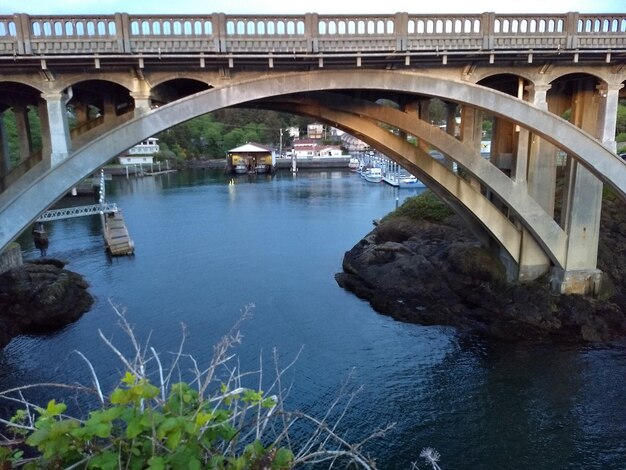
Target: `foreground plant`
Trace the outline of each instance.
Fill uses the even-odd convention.
[[[113,306],[121,327],[130,340],[132,357],[126,356],[99,330],[100,337],[121,361],[126,370],[118,385],[105,397],[93,365],[79,352],[91,371],[93,387],[52,384],[29,385],[0,393],[0,397],[20,403],[22,407],[11,420],[0,419],[7,429],[0,451],[0,467],[22,466],[26,468],[161,469],[169,468],[210,469],[286,469],[305,464],[355,463],[362,468],[375,468],[374,462],[362,453],[362,445],[371,438],[383,435],[392,425],[376,432],[360,443],[351,444],[338,435],[337,428],[355,393],[343,391],[321,419],[297,412],[284,410],[282,377],[294,362],[281,370],[274,352],[275,375],[266,393],[261,391],[263,370],[245,373],[239,370],[235,356],[229,351],[242,340],[238,323],[214,348],[212,360],[206,368],[200,369],[195,359],[183,353],[185,334],[170,366],[165,368],[158,353],[151,347],[140,345],[123,310]],[[52,400],[44,407],[34,405],[24,398],[23,391],[36,386],[57,387],[95,393],[101,406],[83,418],[68,416],[66,405]],[[191,380],[173,380],[185,375],[181,368],[182,361],[191,364]],[[242,382],[257,374],[259,390],[242,386]],[[289,431],[297,428],[299,437],[306,428],[309,438],[293,440]],[[252,306],[246,306],[241,321],[249,317]]]

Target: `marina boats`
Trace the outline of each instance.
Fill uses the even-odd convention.
[[[366,181],[373,183],[379,183],[383,180],[383,176],[382,169],[378,167],[371,167],[366,170],[363,174],[364,177]]]
[[[361,164],[360,160],[357,158],[353,157],[349,159],[348,168],[352,171],[356,171],[360,168],[359,167]]]
[[[383,181],[392,186],[400,188],[414,188],[425,187],[425,185],[414,176],[408,173],[404,172],[397,173],[386,173],[383,179]]]

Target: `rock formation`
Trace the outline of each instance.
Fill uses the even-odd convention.
[[[88,284],[79,274],[63,269],[65,264],[59,260],[43,259],[14,268],[0,274],[0,347],[4,347],[14,336],[22,334],[38,334],[53,331],[75,321],[91,308],[94,300],[87,290]]]
[[[511,284],[506,281],[504,268],[498,259],[480,245],[456,216],[442,217],[440,221],[419,220],[400,216],[386,219],[346,254],[343,261],[343,272],[336,275],[338,284],[369,302],[375,310],[402,321],[430,325],[449,325],[492,337],[516,340],[548,338],[567,342],[606,341],[626,336],[626,212],[620,200],[612,199],[604,202],[601,240],[598,266],[606,275],[604,300],[578,296],[558,296],[550,292],[547,278],[524,284]]]

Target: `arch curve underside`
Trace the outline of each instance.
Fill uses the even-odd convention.
[[[76,183],[137,142],[191,118],[222,108],[256,102],[261,106],[274,107],[318,117],[356,134],[418,175],[474,227],[498,241],[513,260],[519,261],[522,236],[527,232],[555,267],[566,265],[568,235],[527,192],[493,165],[483,159],[475,149],[407,113],[346,95],[346,90],[369,90],[392,91],[411,97],[435,97],[479,109],[510,120],[563,150],[626,200],[626,165],[610,151],[589,135],[558,117],[511,96],[476,85],[405,72],[364,70],[358,73],[343,71],[319,71],[303,73],[279,73],[248,79],[232,80],[221,86],[202,91],[155,109],[142,110],[90,135],[67,158],[52,168],[46,168],[43,162],[0,195],[0,219],[11,222],[0,225],[0,247],[4,247]],[[474,178],[506,204],[510,214],[502,212],[468,182],[434,160],[425,151],[382,129],[378,122],[383,122],[427,142],[454,160]]]

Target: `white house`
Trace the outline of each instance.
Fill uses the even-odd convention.
[[[321,157],[341,157],[342,155],[342,151],[340,146],[332,146],[328,145],[330,146],[319,147],[317,154]]]
[[[119,163],[124,165],[153,164],[154,155],[160,151],[160,147],[158,143],[159,138],[151,137],[129,149],[123,154],[119,156]]]

